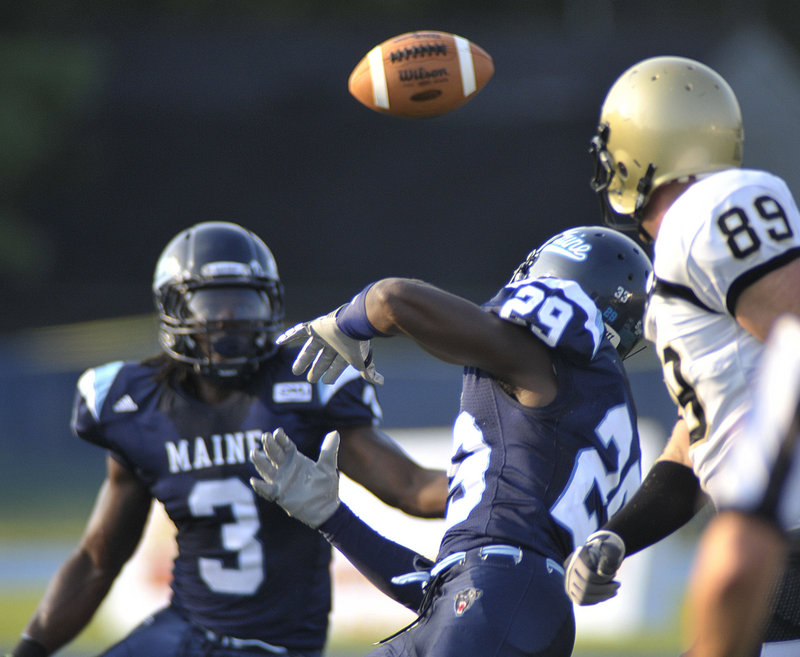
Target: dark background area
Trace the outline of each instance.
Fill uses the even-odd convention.
[[[587,148],[606,89],[627,66],[650,55],[677,54],[701,59],[725,75],[740,97],[746,126],[745,165],[772,169],[796,188],[799,182],[797,115],[800,102],[800,11],[792,2],[686,2],[464,0],[215,2],[199,0],[105,1],[54,0],[0,5],[0,412],[0,475],[6,483],[0,507],[51,494],[53,487],[95,487],[101,476],[101,454],[69,437],[68,418],[75,381],[83,368],[118,358],[138,358],[155,349],[150,282],[157,256],[170,237],[193,222],[231,219],[259,233],[275,253],[286,290],[290,322],[326,312],[378,277],[397,275],[420,277],[480,302],[502,284],[531,248],[568,226],[598,222],[600,213],[587,184],[592,170]],[[496,73],[485,89],[459,110],[434,120],[402,120],[370,112],[347,94],[347,75],[372,46],[394,35],[417,29],[440,29],[468,37],[493,55]],[[388,426],[450,424],[459,387],[458,371],[390,346],[384,371],[390,383],[382,393]],[[631,370],[640,411],[669,425],[673,412],[652,359],[645,354]]]
[[[680,54],[703,59],[726,75],[735,73],[743,31],[767,30],[774,43],[795,47],[799,31],[798,9],[791,2],[701,2],[689,3],[460,1],[418,2],[213,2],[171,1],[6,3],[0,13],[0,243],[0,332],[151,311],[149,284],[155,260],[168,238],[189,224],[210,219],[234,220],[258,232],[274,251],[285,283],[291,317],[322,311],[376,277],[393,274],[417,276],[481,299],[499,285],[533,246],[564,227],[598,221],[598,213],[587,183],[592,168],[586,150],[604,93],[617,75],[636,60],[654,54]],[[377,42],[412,29],[441,29],[467,36],[493,55],[497,72],[486,88],[456,113],[429,120],[394,119],[368,111],[347,94],[347,77],[360,58]]]

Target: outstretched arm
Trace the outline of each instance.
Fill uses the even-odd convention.
[[[444,362],[481,368],[512,385],[531,390],[541,387],[542,373],[550,370],[550,357],[547,348],[537,339],[533,339],[529,329],[499,318],[496,314],[486,312],[474,303],[421,281],[389,277],[374,284],[366,296],[366,310],[369,321],[383,334],[394,335],[403,334],[415,341],[420,347]]]
[[[383,502],[411,515],[428,518],[444,517],[448,492],[447,474],[442,470],[425,468],[418,464],[392,439],[374,426],[364,425],[355,427],[344,427],[340,429],[339,467],[342,472],[376,496]]]
[[[305,339],[306,343],[293,368],[296,375],[306,371],[309,381],[332,382],[349,362],[368,380],[382,383],[381,375],[377,380],[370,344],[372,337],[404,334],[435,357],[445,362],[479,368],[514,387],[530,392],[524,403],[531,406],[547,404],[555,397],[556,383],[548,347],[533,336],[528,328],[503,319],[492,313],[486,312],[474,303],[421,281],[402,278],[386,278],[373,284],[354,297],[352,301],[328,315],[297,326],[278,338],[279,345],[298,339]]]
[[[323,441],[319,459],[315,462],[298,451],[289,437],[280,428],[262,435],[263,451],[254,450],[250,457],[261,477],[251,478],[251,484],[256,492],[267,500],[277,503],[292,517],[319,530],[336,547],[381,591],[411,609],[416,610],[422,598],[422,590],[418,583],[403,585],[392,581],[396,576],[430,567],[431,562],[415,552],[378,534],[359,519],[338,499],[337,455],[339,440],[338,432],[330,432]]]
[[[107,460],[107,476],[101,488],[85,532],[78,547],[62,565],[50,582],[42,599],[24,631],[24,635],[43,647],[42,655],[50,654],[70,641],[88,624],[123,566],[133,553],[142,534],[152,501],[148,491],[131,473],[109,456]]]
[[[356,516],[343,502],[332,517],[319,527],[326,539],[335,547],[377,588],[391,598],[413,611],[417,611],[422,601],[423,591],[421,584],[427,584],[427,572],[434,563],[412,550],[401,545],[379,534]],[[401,577],[412,575],[406,583]],[[420,580],[412,577],[419,572]]]

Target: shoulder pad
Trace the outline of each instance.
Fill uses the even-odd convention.
[[[485,307],[503,319],[529,327],[532,333],[549,347],[563,351],[568,355],[588,360],[595,356],[605,334],[604,324],[598,308],[577,282],[553,278],[540,278],[518,281],[504,287]]]
[[[110,388],[118,373],[124,365],[124,361],[115,361],[99,367],[86,370],[80,377],[77,384],[78,390],[95,420],[99,420],[99,415]]]

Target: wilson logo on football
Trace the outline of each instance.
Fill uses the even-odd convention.
[[[400,81],[416,81],[434,79],[448,76],[448,72],[446,68],[442,68],[430,70],[421,67],[417,69],[405,70],[398,71]]]

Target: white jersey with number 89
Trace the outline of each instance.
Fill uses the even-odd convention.
[[[800,255],[800,213],[786,184],[780,178],[762,171],[733,169],[706,176],[688,188],[672,205],[662,221],[655,247],[654,276],[645,321],[645,336],[654,343],[663,367],[665,382],[689,427],[693,468],[707,493],[715,500],[715,478],[723,471],[729,442],[745,431],[745,417],[751,406],[753,376],[764,346],[735,320],[734,312],[740,293],[756,280]]]

